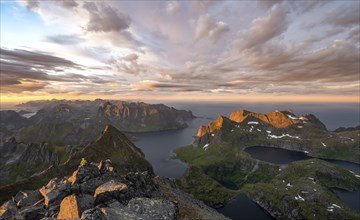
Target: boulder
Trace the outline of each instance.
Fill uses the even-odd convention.
[[[178,211],[178,205],[167,200],[160,199],[140,198],[135,198],[130,200],[129,204],[126,206],[124,206],[118,202],[115,202],[107,206],[100,209],[103,214],[104,214],[105,218],[110,220],[125,219],[141,220],[154,219],[160,220],[165,219],[177,219]]]
[[[83,212],[81,216],[81,220],[108,220],[108,218],[106,218],[105,214],[102,212],[100,208],[96,207],[96,208],[89,209]]]
[[[58,203],[65,197],[70,194],[71,190],[70,189],[71,184],[67,181],[62,181],[58,178],[53,178],[55,179],[50,180],[48,184],[40,189],[40,192],[45,199],[45,205],[49,206],[50,204],[55,202]]]
[[[90,179],[91,179],[100,175],[100,171],[99,171],[98,167],[91,164],[84,166],[80,166],[72,175],[68,180],[69,181],[73,184],[77,184],[85,182]]]
[[[109,160],[104,160],[100,161],[99,166],[98,164],[98,168],[101,174],[109,172],[113,172],[114,170],[113,166],[112,165],[110,160],[108,159]]]
[[[68,196],[63,199],[60,205],[60,211],[58,215],[58,219],[71,219],[80,218],[81,214],[86,210],[92,207],[93,205],[94,200],[92,196],[84,194],[84,195],[79,196],[73,195]]]
[[[95,200],[95,205],[114,199],[119,199],[122,192],[127,190],[127,185],[121,182],[113,180],[110,181],[103,184],[97,188],[94,194]]]
[[[120,179],[120,177],[118,177],[111,175],[113,173],[106,173],[94,178],[89,180],[81,184],[77,185],[78,184],[72,185],[72,188],[74,188],[74,192],[76,192],[75,186],[78,186],[79,188],[78,190],[82,193],[90,194],[92,195],[94,194],[96,189],[101,185],[112,180],[116,179]]]
[[[33,207],[29,206],[20,211],[15,217],[15,219],[30,220],[40,219],[44,217],[45,217],[45,212],[44,208],[40,207]]]
[[[178,214],[179,210],[178,205],[170,201],[162,199],[139,198],[134,198],[129,201],[129,202],[127,206],[129,209],[138,214],[145,216],[149,219],[159,219],[157,220],[164,219],[177,219]]]
[[[18,200],[17,205],[20,208],[27,206],[28,206],[32,205],[36,203],[43,198],[42,195],[39,190],[34,190],[36,191],[31,191],[26,193],[24,197],[22,199]]]
[[[15,202],[11,200],[10,200],[6,202],[0,207],[0,216],[2,220],[2,218],[6,219],[9,218],[15,214],[16,214],[17,210],[17,208]]]

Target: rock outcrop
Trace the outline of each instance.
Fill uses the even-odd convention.
[[[187,201],[181,201],[181,197],[177,197],[181,203],[169,196],[169,187],[166,192],[160,188],[162,183],[155,179],[154,175],[148,172],[130,172],[124,175],[120,175],[114,168],[110,160],[106,160],[99,163],[90,163],[84,166],[80,166],[75,170],[71,176],[62,178],[57,177],[49,181],[47,185],[31,193],[34,197],[26,203],[20,203],[31,196],[25,192],[20,192],[2,205],[0,209],[0,219],[80,219],[85,220],[102,219],[107,220],[130,219],[180,219],[180,210],[184,213],[187,209],[182,205],[190,201],[195,204],[194,199]],[[204,205],[204,211],[209,217],[211,212],[217,213]],[[218,219],[225,219],[225,217],[218,213],[213,215]],[[194,215],[194,213],[188,212],[189,216]]]

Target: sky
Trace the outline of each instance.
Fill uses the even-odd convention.
[[[98,98],[148,101],[146,100],[195,101],[294,102],[360,102],[360,58],[359,1],[285,1],[280,0],[250,1],[89,1],[64,0],[28,1],[1,0],[0,41],[1,103],[20,102],[43,99],[93,99]]]

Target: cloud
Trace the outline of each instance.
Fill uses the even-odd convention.
[[[32,10],[38,8],[40,5],[40,1],[38,0],[26,0],[24,1],[26,8],[27,6],[28,10]]]
[[[118,11],[117,9],[110,6],[102,6],[98,7],[94,2],[86,2],[83,7],[88,11],[90,18],[86,28],[87,31],[100,32],[112,32],[110,31],[119,32],[125,30],[129,28],[131,22],[130,18],[126,15]]]
[[[335,26],[344,27],[348,27],[359,26],[360,7],[360,3],[356,1],[355,1],[337,8],[331,11],[325,15],[323,20],[322,21],[323,23]]]
[[[283,8],[277,5],[270,10],[268,16],[258,18],[252,21],[250,28],[246,31],[242,32],[238,43],[239,45],[239,49],[242,50],[250,49],[254,47],[259,47],[270,40],[278,36],[287,30],[288,24],[289,24],[287,16],[288,11]]]
[[[46,36],[45,39],[46,41],[62,45],[73,45],[78,44],[85,41],[85,40],[77,35],[53,35],[49,36]]]
[[[257,0],[257,4],[266,9],[270,9],[271,8],[275,5],[282,2],[284,0]]]
[[[82,70],[83,67],[69,60],[48,54],[43,52],[23,50],[17,49],[13,50],[2,48],[0,48],[1,80],[2,92],[13,92],[34,91],[43,88],[51,82],[71,82],[92,81],[99,80],[99,78],[95,76],[91,76],[87,77],[80,74],[68,73],[68,71],[75,70]]]
[[[78,3],[74,0],[56,0],[56,2],[60,5],[65,8],[72,9],[77,7],[78,5]]]
[[[191,4],[191,10],[196,11],[208,11],[209,7],[210,7],[216,3],[217,3],[217,1],[207,0],[199,0],[195,1],[192,1]]]
[[[9,60],[15,63],[26,64],[37,66],[40,66],[48,68],[61,67],[70,67],[79,68],[81,67],[77,64],[69,60],[55,56],[42,52],[37,52],[19,49],[11,50],[3,48],[0,48],[1,58],[3,60]]]
[[[215,22],[211,19],[209,14],[205,14],[200,16],[197,22],[195,30],[195,40],[197,41],[205,37],[209,37],[212,41],[213,42],[217,41],[222,35],[230,30],[227,24],[222,21]]]
[[[137,54],[133,53],[134,54],[129,54],[123,57],[124,60],[129,61],[136,61],[139,57]]]
[[[166,9],[167,13],[171,15],[173,15],[177,14],[180,10],[180,4],[176,1],[172,1],[168,2]]]
[[[172,89],[174,88],[184,90],[188,90],[186,91],[192,90],[190,91],[196,90],[192,86],[184,84],[177,84],[173,83],[161,82],[153,80],[144,80],[137,82],[133,83],[130,85],[133,91],[146,91],[160,89]]]

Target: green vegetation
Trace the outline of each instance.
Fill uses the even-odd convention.
[[[338,219],[358,219],[360,215],[346,206],[331,190],[332,186],[352,191],[360,189],[360,179],[350,172],[327,162],[315,159],[310,160],[294,162],[280,172],[273,179],[270,183],[264,183],[248,184],[244,186],[242,190],[250,197],[266,208],[270,213],[277,213],[279,218],[288,218],[292,215],[291,210],[296,210],[293,214],[305,219],[327,219],[331,218]],[[334,204],[342,208],[334,207]]]

